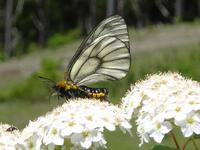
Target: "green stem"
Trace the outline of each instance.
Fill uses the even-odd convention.
[[[199,148],[198,148],[194,138],[191,139],[193,144],[195,148],[195,150],[199,150]]]
[[[180,146],[179,145],[173,132],[171,131],[172,138],[175,144],[177,149],[180,150]]]
[[[185,150],[187,145],[188,145],[188,144],[192,139],[191,138],[187,140],[183,146],[183,150]]]

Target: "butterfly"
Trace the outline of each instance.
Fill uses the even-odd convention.
[[[109,80],[117,80],[122,78],[126,76],[127,72],[129,71],[131,59],[130,52],[129,38],[128,34],[127,27],[123,18],[119,15],[115,15],[105,19],[97,26],[92,30],[86,38],[81,44],[73,57],[69,63],[69,64],[64,75],[64,79],[56,83],[50,80],[53,84],[52,89],[57,96],[61,97],[65,97],[66,99],[75,98],[92,98],[102,100],[107,100],[108,94],[108,88],[92,88],[85,85],[92,83]],[[46,78],[40,77],[46,79]]]

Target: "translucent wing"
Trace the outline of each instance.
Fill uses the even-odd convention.
[[[129,41],[127,29],[126,25],[122,17],[117,15],[108,18],[102,21],[89,35],[83,42],[75,54],[73,58],[69,64],[67,73],[68,73],[67,79],[72,81],[77,84],[82,85],[82,84],[86,85],[90,83],[97,82],[105,80],[115,80],[123,78],[127,73],[129,69],[130,65],[130,60]]]

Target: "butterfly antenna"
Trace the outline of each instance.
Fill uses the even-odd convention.
[[[45,77],[39,76],[37,77],[41,79],[44,81],[49,81],[53,83],[57,83],[51,79]]]
[[[42,82],[46,83],[43,85],[48,89],[49,93],[48,99],[49,101],[49,106],[51,103],[51,97],[53,94],[52,88],[56,83],[56,82],[48,78],[40,76],[37,77],[39,78],[43,81]]]

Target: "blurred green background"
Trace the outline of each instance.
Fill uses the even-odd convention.
[[[33,120],[51,110],[55,107],[62,104],[65,100],[59,100],[53,97],[49,98],[49,92],[45,84],[36,76],[40,75],[50,78],[56,81],[62,79],[66,66],[80,44],[84,36],[97,24],[104,18],[112,14],[121,14],[125,19],[128,25],[130,38],[132,61],[131,68],[126,78],[119,81],[99,83],[90,86],[95,87],[108,87],[110,92],[109,96],[112,103],[119,104],[126,92],[135,81],[142,80],[148,74],[157,73],[167,71],[175,71],[180,73],[184,76],[200,82],[200,4],[199,0],[185,1],[187,0],[176,0],[172,1],[160,0],[147,1],[143,0],[110,0],[106,1],[88,0],[84,1],[78,0],[74,1],[36,0],[20,0],[16,1],[10,0],[0,2],[0,15],[4,20],[0,25],[0,122],[12,124],[21,129],[27,125],[29,120]],[[110,133],[106,133],[107,144],[109,150],[127,150],[136,149],[149,150],[155,143],[147,144],[139,148],[139,142],[134,125],[133,130],[133,137],[124,134],[120,131]],[[170,135],[167,135],[164,141],[165,145],[173,145]],[[181,138],[181,133],[175,130],[179,143],[184,143],[185,139]],[[9,16],[17,18],[9,22]],[[193,149],[192,144],[188,149]],[[197,145],[200,147],[200,141]]]

